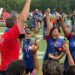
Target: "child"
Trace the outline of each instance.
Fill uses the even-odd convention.
[[[28,30],[26,34],[26,39],[23,44],[23,59],[26,63],[26,73],[27,75],[30,71],[30,73],[33,71],[34,67],[34,60],[33,55],[31,51],[34,47],[37,51],[38,49],[38,43],[39,42],[35,41],[35,44],[32,45],[31,38],[31,32]]]

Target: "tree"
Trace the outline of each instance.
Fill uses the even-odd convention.
[[[32,0],[31,5],[31,11],[34,11],[35,9],[39,9],[43,11],[44,13],[46,9],[48,8],[52,9],[50,10],[56,9],[57,11],[64,10],[65,12],[72,11],[75,9],[75,0]],[[13,1],[9,0],[0,0],[0,7],[3,7],[5,11],[6,11],[10,12],[14,10],[19,11],[21,11],[24,5],[26,0],[11,0]]]

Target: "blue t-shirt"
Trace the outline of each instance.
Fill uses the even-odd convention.
[[[41,18],[42,17],[40,13],[37,13],[37,17]]]
[[[26,68],[29,69],[34,69],[34,60],[32,52],[30,51],[29,46],[32,46],[32,42],[31,41],[28,45],[27,41],[24,41],[23,46],[23,60],[25,60],[26,64]]]
[[[71,54],[75,62],[75,49],[74,51],[73,49],[75,48],[75,37],[71,32],[68,37],[67,35],[67,39],[69,40],[69,48],[70,52],[73,50],[73,52]],[[66,54],[66,58],[65,61],[67,58],[67,62],[65,64],[64,68],[65,70],[69,67],[68,58]]]
[[[56,11],[55,11],[53,12],[51,13],[55,15],[56,15]]]
[[[62,51],[60,52],[64,51],[62,49],[62,47],[65,42],[63,39],[59,39],[55,40],[51,38],[47,41],[47,48],[45,55],[44,60],[45,61],[49,59],[48,56],[49,53],[53,54],[54,51],[57,51],[59,56],[60,53],[59,52],[60,47]],[[45,39],[47,40],[47,38]]]
[[[40,18],[42,17],[40,13],[37,13],[37,17]],[[38,20],[37,23],[42,21]]]

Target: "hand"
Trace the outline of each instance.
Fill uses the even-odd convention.
[[[37,52],[37,49],[35,45],[32,45],[30,51],[31,49],[31,51],[33,54]]]
[[[48,57],[54,60],[59,60],[59,57],[54,56],[51,54],[49,54]]]
[[[46,11],[46,17],[49,17],[50,11],[49,7]]]
[[[30,1],[32,0],[28,0],[26,1]]]
[[[69,46],[65,45],[63,47],[66,52],[68,53],[69,51]]]
[[[53,60],[59,60],[60,58],[55,56],[54,55]]]
[[[50,9],[48,7],[47,11],[50,13]]]
[[[28,27],[26,23],[25,24],[25,28],[27,28]]]
[[[60,20],[61,18],[62,20],[62,15],[58,14]]]
[[[49,59],[50,58],[53,58],[53,55],[52,54],[48,54]]]

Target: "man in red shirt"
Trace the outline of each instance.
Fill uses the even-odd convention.
[[[5,32],[1,38],[0,46],[1,58],[0,73],[0,75],[3,74],[1,75],[6,75],[6,71],[8,64],[15,60],[18,60],[19,58],[19,51],[20,47],[19,49],[19,43],[18,38],[20,34],[20,33],[24,26],[29,14],[29,12],[31,0],[26,0],[26,3],[23,10],[22,11],[17,21],[17,18],[15,16],[11,16],[6,19],[6,24],[7,28]]]

